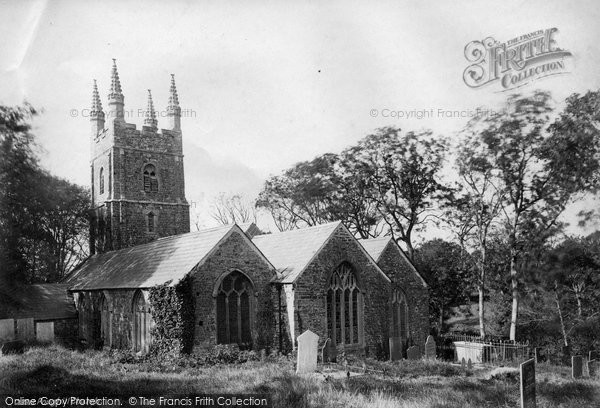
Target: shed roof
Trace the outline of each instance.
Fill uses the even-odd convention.
[[[32,318],[35,320],[51,320],[75,318],[77,316],[72,295],[68,291],[68,285],[64,284],[36,284],[27,286],[10,287],[2,286],[0,289],[0,319],[13,318],[11,319]]]
[[[71,274],[64,282],[69,284],[72,290],[87,290],[133,288],[146,288],[166,283],[170,281],[172,285],[177,283],[198,264],[203,262],[214,249],[227,237],[235,231],[245,237],[246,236],[238,226],[234,224],[158,239],[149,243],[96,255],[90,257]]]

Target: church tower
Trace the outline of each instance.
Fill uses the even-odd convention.
[[[159,129],[151,93],[148,89],[148,103],[141,129],[125,121],[124,98],[115,59],[113,62],[106,116],[103,110],[95,79],[93,87],[92,105],[90,113],[91,129],[91,185],[92,207],[90,213],[90,254],[99,253],[129,247],[148,242],[157,238],[189,232],[189,206],[185,198],[182,141],[180,122],[181,114],[174,76],[171,75],[169,103],[166,111],[167,129]]]

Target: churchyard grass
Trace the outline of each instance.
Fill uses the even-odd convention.
[[[295,375],[293,359],[282,357],[268,357],[263,361],[253,358],[246,363],[209,365],[195,364],[193,359],[161,361],[145,360],[136,362],[124,354],[93,351],[72,351],[56,346],[31,348],[21,355],[0,356],[0,394],[42,395],[91,394],[99,396],[122,395],[156,395],[173,396],[191,394],[222,393],[267,393],[272,396],[275,407],[383,407],[445,408],[514,407],[519,406],[519,391],[518,372],[513,368],[485,368],[466,373],[456,366],[436,361],[367,362],[367,367],[376,371],[346,379],[342,376],[327,377],[322,373]],[[570,368],[539,364],[537,368],[538,407],[545,408],[555,407],[572,408],[600,406],[600,378],[571,380]]]

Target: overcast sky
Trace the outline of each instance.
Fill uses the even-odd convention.
[[[143,119],[136,113],[146,107],[146,89],[152,89],[156,109],[163,110],[167,105],[170,73],[175,74],[184,116],[182,120],[187,196],[192,202],[222,191],[257,192],[265,178],[298,162],[326,152],[338,152],[380,126],[393,125],[407,130],[425,128],[450,136],[465,124],[466,118],[450,118],[437,112],[474,109],[478,106],[497,107],[506,96],[498,85],[475,89],[466,86],[461,76],[468,63],[464,55],[465,44],[491,36],[501,42],[541,29],[557,27],[556,42],[574,55],[568,61],[568,74],[545,78],[520,89],[525,92],[540,88],[550,90],[558,103],[572,93],[599,89],[600,3],[593,0],[576,2],[527,0],[494,2],[450,1],[328,2],[280,2],[114,1],[92,2],[68,1],[0,1],[0,104],[18,104],[25,99],[45,112],[36,122],[35,132],[45,152],[41,163],[55,174],[87,186],[89,179],[90,125],[82,110],[90,108],[92,80],[97,79],[102,101],[106,109],[112,59],[116,57],[125,99],[125,109],[134,113],[127,121],[141,126]],[[392,111],[435,110],[432,118],[406,120],[381,116],[384,108]]]

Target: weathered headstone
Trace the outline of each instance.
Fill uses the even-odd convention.
[[[308,373],[313,372],[317,369],[318,342],[319,336],[309,330],[307,330],[298,337],[298,345],[297,364],[296,373]]]
[[[574,379],[578,379],[582,377],[583,373],[583,361],[582,356],[573,356],[572,359],[572,376]]]
[[[472,370],[473,368],[473,364],[471,359],[469,358],[467,362],[467,368],[468,370]]]
[[[331,362],[330,355],[330,348],[331,340],[332,339],[328,338],[321,349],[321,362],[323,363],[327,363]]]
[[[463,357],[461,361],[461,369],[465,370],[466,368],[466,361],[464,357]]]
[[[436,357],[436,343],[433,337],[434,336],[429,335],[426,340],[425,347],[425,355],[426,359],[435,359]]]
[[[32,340],[35,338],[34,329],[34,322],[33,318],[28,318],[24,319],[16,319],[17,326],[17,330],[16,339],[24,341]]]
[[[540,360],[540,349],[537,347],[535,347],[534,350],[534,359],[536,364],[538,364]]]
[[[596,360],[592,360],[588,361],[588,368],[589,376],[593,378],[594,377],[595,377],[598,371],[598,361]]]
[[[521,408],[536,408],[536,392],[535,369],[535,359],[530,359],[520,365],[520,384],[521,404]]]
[[[3,319],[1,320],[0,321],[0,341],[10,341],[14,340],[15,336],[14,325],[14,320],[12,319]]]
[[[390,356],[390,360],[393,361],[397,361],[402,359],[402,341],[401,337],[390,337],[389,340]]]
[[[36,340],[42,342],[50,342],[54,341],[54,322],[37,322],[36,325]]]
[[[407,358],[410,360],[418,360],[421,358],[421,354],[417,346],[412,346],[407,349]]]

